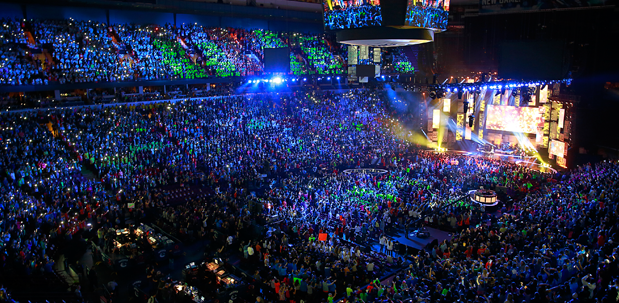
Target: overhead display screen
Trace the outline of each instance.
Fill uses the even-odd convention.
[[[323,0],[323,13],[325,29],[329,30],[348,29],[367,27],[382,26],[382,16],[380,4],[380,0]]]
[[[441,31],[446,30],[448,21],[449,9],[449,0],[408,0],[405,24],[407,26],[432,29]]]
[[[525,107],[503,106],[488,105],[486,125],[487,129],[492,130],[507,131],[523,133],[537,133],[542,129],[544,124],[543,115],[543,108],[535,107]]]

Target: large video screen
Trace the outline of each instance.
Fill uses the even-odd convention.
[[[565,150],[566,146],[565,142],[563,142],[555,140],[551,140],[550,143],[549,150],[549,154],[556,155],[554,156],[564,157],[565,155]]]
[[[380,4],[380,0],[323,0],[324,14],[324,21],[325,29],[329,30],[346,29],[380,26],[382,25],[382,16]]]
[[[486,129],[494,130],[507,131],[525,133],[536,133],[543,128],[544,121],[543,118],[543,109],[536,107],[525,107],[503,106],[488,105],[486,125]]]
[[[449,0],[408,0],[407,10],[406,14],[405,25],[408,26],[433,29],[438,30],[446,30],[448,21],[449,9]]]

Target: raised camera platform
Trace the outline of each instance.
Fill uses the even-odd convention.
[[[480,190],[473,190],[469,191],[469,195],[472,202],[477,204],[486,208],[487,211],[492,211],[496,210],[499,206],[500,201],[498,199],[496,192],[492,190],[478,189]]]

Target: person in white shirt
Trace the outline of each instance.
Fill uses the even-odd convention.
[[[380,252],[383,253],[384,253],[386,246],[386,238],[383,234],[383,236],[381,236],[379,242],[381,247],[380,248]]]
[[[394,247],[393,241],[389,240],[388,241],[387,247],[388,255],[391,256],[392,256],[393,250],[393,245]]]

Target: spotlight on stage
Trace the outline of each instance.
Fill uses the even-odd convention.
[[[473,127],[475,117],[474,115],[470,115],[469,118],[469,127]]]
[[[431,99],[435,99],[437,98],[437,94],[436,91],[432,90],[433,91],[430,91],[429,95]]]
[[[442,89],[438,89],[436,93],[438,99],[439,98],[443,98],[445,93],[444,92]]]
[[[528,106],[528,104],[530,101],[531,97],[531,93],[529,88],[527,87],[521,87],[520,92],[521,90],[521,100],[520,105],[521,107],[526,106]]]

